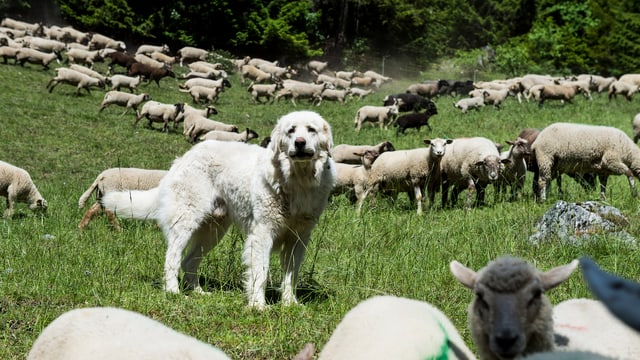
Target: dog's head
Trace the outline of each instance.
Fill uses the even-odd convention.
[[[328,153],[333,146],[333,140],[330,126],[328,122],[315,112],[309,111],[296,111],[281,117],[272,132],[269,147],[276,154],[285,153],[292,161],[307,161],[312,159],[316,159],[323,155]]]

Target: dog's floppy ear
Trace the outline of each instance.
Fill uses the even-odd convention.
[[[268,143],[267,148],[271,150],[275,153],[279,153],[280,152],[282,132],[282,121],[279,120],[276,124],[276,125],[272,131],[270,138],[270,142]]]
[[[324,138],[320,145],[322,149],[323,150],[329,152],[333,147],[333,140],[332,135],[331,128],[329,124],[326,120],[323,120],[322,130],[323,132]]]

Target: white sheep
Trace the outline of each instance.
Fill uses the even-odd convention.
[[[357,203],[357,210],[359,214],[367,194],[367,184],[371,167],[379,155],[377,151],[368,149],[362,152],[356,152],[352,154],[359,157],[361,164],[356,164],[336,163],[337,181],[331,195],[346,194],[352,204]]]
[[[156,69],[161,69],[165,67],[166,65],[162,62],[153,59],[146,55],[142,54],[135,54],[134,59],[138,62],[144,64]]]
[[[81,89],[85,89],[89,95],[90,93],[90,87],[96,87],[104,89],[105,85],[101,80],[95,78],[72,69],[61,67],[56,69],[56,76],[50,80],[46,87],[50,93],[51,93],[56,86],[60,83],[76,86],[76,95],[79,96]]]
[[[220,68],[220,64],[208,63],[210,62],[204,61],[195,61],[188,64],[188,68],[192,71],[199,72],[203,72],[220,71],[219,66]]]
[[[66,49],[66,45],[64,42],[51,39],[49,39],[32,36],[33,37],[28,37],[28,47],[36,50],[49,53],[54,52],[60,53]]]
[[[307,70],[316,76],[324,71],[328,68],[328,62],[324,62],[316,60],[310,60],[306,65]]]
[[[360,76],[363,74],[356,70],[351,70],[353,71],[336,71],[335,76],[337,78],[349,81],[351,81],[352,78],[356,76]]]
[[[254,103],[261,103],[260,98],[265,98],[265,102],[271,100],[271,103],[273,103],[275,99],[276,93],[279,90],[283,88],[282,82],[279,81],[273,84],[256,84],[252,81],[247,89],[247,90],[251,95]]]
[[[346,103],[347,97],[350,93],[350,90],[327,89],[324,89],[321,94],[321,99],[324,100],[336,101],[342,104]]]
[[[608,90],[610,86],[616,79],[615,77],[605,77],[607,78],[597,75],[591,75],[590,78],[590,82],[591,88],[599,93],[601,93]]]
[[[233,124],[228,124],[218,121],[212,120],[194,113],[184,115],[184,122],[183,135],[188,138],[189,142],[193,144],[199,136],[211,131],[217,131],[238,132],[238,126]]]
[[[506,99],[510,94],[510,90],[507,88],[498,90],[492,89],[487,89],[483,90],[482,95],[484,99],[484,103],[487,104],[492,105],[496,108],[500,108]]]
[[[503,162],[503,167],[500,172],[498,180],[494,184],[497,193],[499,194],[508,187],[510,187],[511,195],[510,199],[514,200],[518,197],[522,197],[522,192],[526,178],[527,168],[525,156],[531,156],[531,146],[527,140],[519,137],[512,141],[506,141],[510,146],[509,150],[502,152],[500,156],[502,160],[508,160],[508,162]]]
[[[128,89],[133,94],[142,81],[142,76],[138,75],[134,77],[129,76],[120,74],[116,74],[108,78],[111,85],[111,90],[119,90],[123,87]]]
[[[181,92],[189,93],[192,98],[194,103],[196,104],[200,103],[201,98],[205,103],[209,104],[217,101],[221,88],[201,86],[193,86],[188,89],[177,89]]]
[[[36,187],[27,171],[23,169],[3,161],[0,161],[0,196],[6,197],[7,207],[3,216],[8,219],[14,214],[16,203],[27,203],[32,211],[46,211],[48,206],[47,202],[42,196]]]
[[[276,61],[269,61],[264,59],[258,58],[253,58],[245,57],[245,64],[249,64],[258,67],[262,65],[269,65],[278,66],[280,62]]]
[[[617,98],[617,95],[623,95],[627,101],[631,101],[633,95],[639,90],[639,86],[635,84],[619,80],[620,81],[615,81],[611,83],[609,87],[609,91],[608,96],[610,102],[612,98]]]
[[[318,360],[361,360],[392,359],[413,360],[436,359],[467,360],[476,359],[448,317],[436,307],[426,302],[392,296],[376,296],[363,301],[349,311],[337,326],[319,355]]]
[[[318,106],[322,100],[322,95],[323,90],[329,88],[331,85],[325,83],[321,84],[314,84],[297,81],[287,80],[283,82],[283,87],[276,93],[275,101],[277,101],[283,97],[291,97],[292,102],[296,107],[297,105],[295,100],[299,98],[308,98]]]
[[[470,138],[458,138],[448,148],[441,161],[442,181],[442,207],[453,205],[457,200],[459,194],[464,188],[468,191],[465,207],[468,211],[472,206],[474,193],[476,197],[476,203],[481,206],[484,202],[486,186],[498,179],[501,165],[507,161],[501,159],[496,144],[492,141],[483,137],[474,137]],[[447,202],[449,187],[453,187],[451,198],[451,203]]]
[[[203,141],[206,140],[233,141],[243,142],[247,143],[251,140],[256,139],[259,137],[258,133],[251,129],[247,128],[245,130],[239,133],[226,131],[216,130],[210,131],[199,137],[199,139]]]
[[[547,186],[553,178],[557,177],[560,186],[560,175],[564,173],[573,173],[577,174],[596,173],[600,182],[600,197],[606,199],[606,183],[609,175],[626,175],[630,186],[632,196],[637,197],[634,176],[640,178],[640,150],[629,136],[621,130],[613,127],[566,123],[554,123],[543,129],[538,135],[531,148],[535,152],[539,173],[538,186],[540,193],[539,201],[543,203],[546,199]]]
[[[125,107],[125,111],[120,115],[123,116],[127,113],[129,109],[133,109],[138,116],[138,106],[143,102],[151,100],[151,96],[147,93],[135,94],[127,93],[114,90],[106,92],[104,97],[99,109],[99,112],[101,112],[108,106],[113,104]]]
[[[185,46],[177,51],[177,56],[180,60],[180,66],[184,66],[184,62],[202,61],[206,61],[208,55],[208,51],[204,49],[189,46]]]
[[[16,62],[17,54],[19,48],[8,46],[0,46],[0,57],[2,57],[5,65],[6,64],[8,63],[8,58],[10,58],[14,59],[14,63]]]
[[[245,80],[249,79],[253,82],[259,83],[263,83],[274,79],[273,75],[265,71],[261,70],[255,66],[250,64],[242,66],[241,70],[240,75],[241,84],[245,85]]]
[[[463,113],[467,113],[469,110],[473,109],[478,110],[485,105],[484,96],[479,96],[477,97],[473,97],[460,99],[458,102],[454,103],[454,107],[460,109]]]
[[[138,313],[124,309],[108,307],[93,307],[76,309],[65,312],[48,325],[37,338],[27,356],[27,360],[77,360],[94,358],[107,359],[170,359],[231,360],[226,354],[217,348],[174,330],[155,320]]]
[[[168,66],[171,66],[175,64],[177,60],[175,56],[170,56],[162,52],[154,51],[149,56],[152,60],[158,61]]]
[[[6,17],[0,22],[0,26],[7,27],[12,29],[28,31],[32,33],[38,33],[42,29],[43,25],[40,23],[31,23],[14,19],[12,18]]]
[[[370,87],[375,84],[375,80],[374,79],[370,77],[358,76],[354,76],[351,80],[351,84],[354,85],[362,87]]]
[[[185,103],[183,112],[178,116],[177,121],[179,122],[183,121],[185,116],[192,115],[198,115],[203,117],[208,118],[212,115],[218,114],[217,110],[213,105],[209,105],[202,109],[195,108],[190,105]]]
[[[392,123],[399,112],[398,106],[394,104],[389,106],[380,106],[366,105],[360,108],[356,113],[354,121],[356,131],[360,131],[363,122],[377,122],[381,130],[383,128],[387,129],[389,124]]]
[[[93,50],[94,49],[102,49],[106,48],[113,49],[120,51],[126,51],[126,46],[124,42],[113,39],[104,35],[98,33],[94,33],[91,37],[89,44],[89,48]]]
[[[87,32],[83,32],[76,29],[71,26],[65,26],[60,29],[65,33],[67,37],[71,38],[75,43],[83,44],[87,44],[90,40],[91,35]]]
[[[266,63],[256,66],[261,70],[270,74],[275,78],[282,79],[286,78],[290,78],[298,73],[294,68],[289,66],[285,67],[278,66],[271,64]]]
[[[24,66],[25,62],[30,62],[28,63],[43,65],[45,70],[49,69],[49,64],[55,60],[59,63],[62,58],[59,52],[47,53],[32,49],[28,48],[19,48],[16,53],[16,64],[21,64],[19,65]]]
[[[640,74],[630,73],[632,74],[624,74],[617,80],[640,86]]]
[[[364,78],[365,77],[369,77],[374,79],[376,83],[377,87],[378,87],[384,83],[391,82],[392,78],[383,75],[371,70],[368,70],[363,73]]]
[[[433,206],[435,193],[441,182],[440,176],[441,172],[440,163],[448,148],[454,141],[450,139],[435,138],[430,140],[425,138],[424,143],[430,148],[422,148],[407,150],[397,150],[381,154],[372,165],[367,186],[370,195],[373,199],[377,193],[382,192],[387,194],[391,193],[406,192],[411,200],[417,201],[417,214],[421,215],[423,211],[423,191],[426,191],[429,201],[429,209]]]
[[[67,50],[66,54],[68,62],[72,63],[85,64],[93,67],[94,63],[104,60],[101,54],[101,50],[85,50],[74,48]]]
[[[365,97],[373,93],[375,91],[372,89],[363,89],[355,87],[350,87],[350,91],[349,92],[350,98],[352,98],[356,96],[358,96],[358,100],[362,100]]]
[[[346,80],[334,77],[329,75],[323,74],[319,74],[316,79],[315,83],[328,83],[332,85],[336,88],[345,89],[349,89],[351,86],[351,80]]]
[[[474,292],[475,296],[468,309],[468,322],[472,338],[482,360],[512,359],[538,352],[554,350],[553,308],[545,293],[568,279],[578,264],[578,260],[543,272],[525,260],[508,256],[503,256],[489,263],[477,272],[456,261],[451,262],[450,271],[459,282]]]
[[[160,45],[141,44],[137,49],[135,53],[136,54],[142,54],[149,55],[154,52],[158,52],[162,53],[167,54],[171,51],[170,50],[169,46],[165,44],[161,45]]]
[[[164,132],[168,132],[169,126],[169,122],[173,121],[173,129],[177,128],[177,123],[176,119],[180,113],[184,112],[184,103],[166,104],[151,100],[145,103],[137,116],[133,125],[135,127],[141,118],[145,117],[149,120],[148,125],[149,128],[153,128],[152,125],[153,122],[160,122],[164,124],[162,130]]]
[[[105,194],[115,191],[132,190],[147,190],[156,187],[167,172],[166,170],[154,170],[134,168],[111,168],[101,172],[96,178],[89,188],[80,196],[78,203],[80,209],[84,208],[87,201],[94,193],[96,202],[87,210],[78,226],[79,230],[85,228],[94,217],[98,215],[104,210],[111,224],[119,231],[122,229],[114,213],[109,210],[102,207],[100,200]]]
[[[222,78],[216,80],[204,78],[192,78],[187,80],[184,84],[180,84],[178,88],[184,89],[188,89],[194,86],[202,86],[214,88],[219,88],[223,90],[226,87],[231,87],[231,83],[226,79]]]
[[[396,151],[392,143],[388,141],[384,141],[374,145],[361,145],[341,144],[334,146],[331,151],[332,157],[336,163],[357,164],[362,164],[361,160],[361,156],[354,154],[359,153],[363,153],[368,150],[381,154],[387,151]]]
[[[639,113],[634,116],[632,123],[633,135],[633,140],[637,145],[639,138],[640,140],[640,113]]]
[[[559,100],[571,103],[577,94],[581,93],[585,94],[584,90],[580,84],[572,83],[574,84],[567,85],[553,84],[543,85],[540,90],[538,103],[541,107],[545,100]]]
[[[419,95],[430,99],[438,95],[439,86],[437,82],[428,82],[424,83],[420,83],[410,84],[405,91],[406,93]]]

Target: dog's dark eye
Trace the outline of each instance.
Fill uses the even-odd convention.
[[[287,132],[289,134],[293,134],[295,131],[295,126],[294,126],[290,128],[289,129]]]
[[[316,129],[312,127],[308,127],[308,132],[313,133],[317,133],[317,130]]]

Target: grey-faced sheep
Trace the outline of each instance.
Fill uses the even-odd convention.
[[[631,101],[633,95],[637,92],[639,88],[636,84],[623,81],[615,81],[610,84],[608,96],[610,102],[612,98],[616,98],[618,94],[619,95],[623,95],[627,101]]]
[[[160,87],[159,82],[162,78],[166,77],[170,77],[175,78],[175,73],[170,69],[166,67],[159,68],[155,68],[138,62],[134,62],[130,67],[128,73],[129,76],[135,76],[139,75],[143,77],[148,81],[152,80],[156,82],[157,86]]]
[[[184,92],[190,94],[195,104],[199,104],[201,99],[207,104],[210,104],[217,101],[219,94],[220,88],[200,86],[193,86],[188,89],[179,89],[180,92]]]
[[[148,125],[149,128],[153,128],[152,123],[155,122],[160,122],[164,124],[162,130],[164,132],[168,132],[169,126],[169,122],[174,122],[173,129],[177,128],[177,124],[176,119],[180,113],[184,112],[184,103],[166,104],[151,100],[145,103],[137,116],[133,125],[136,126],[140,119],[145,117],[149,120]]]
[[[347,313],[335,329],[319,355],[318,360],[332,360],[345,359],[356,360],[389,359],[416,360],[432,359],[471,360],[476,358],[469,349],[455,327],[446,315],[436,307],[426,302],[405,298],[390,296],[376,296],[361,302]]]
[[[459,194],[464,188],[468,191],[465,207],[468,211],[472,206],[474,193],[476,197],[476,203],[480,205],[484,204],[485,189],[488,184],[498,179],[501,165],[506,160],[501,160],[496,144],[487,138],[479,137],[471,138],[458,138],[448,148],[441,161],[442,181],[442,207],[453,205],[457,200]],[[449,187],[453,187],[450,204],[448,201]]]
[[[256,84],[252,82],[247,89],[250,94],[251,92],[252,99],[254,103],[262,103],[261,98],[265,98],[265,102],[270,100],[271,104],[275,100],[276,92],[283,87],[282,82],[279,81],[273,84]]]
[[[87,210],[78,226],[79,229],[84,229],[95,216],[97,216],[104,210],[110,222],[116,230],[120,231],[121,227],[114,213],[109,210],[102,207],[100,200],[104,194],[114,191],[135,190],[145,190],[157,187],[160,181],[168,171],[164,170],[156,170],[133,168],[111,168],[101,172],[96,178],[89,188],[80,196],[78,203],[79,208],[84,208],[87,201],[94,193],[96,202]]]
[[[120,115],[123,116],[127,113],[129,109],[133,109],[138,116],[138,106],[143,102],[151,100],[149,93],[133,94],[118,91],[114,90],[112,91],[108,91],[105,95],[98,111],[101,112],[108,106],[113,104],[125,107],[125,111]]]
[[[340,144],[335,146],[331,151],[332,157],[336,163],[358,164],[362,164],[361,156],[355,154],[361,154],[368,150],[377,153],[378,155],[388,151],[396,151],[392,143],[388,141],[384,141],[375,145],[362,145]]]
[[[437,110],[434,103],[432,108],[427,108],[424,112],[420,113],[412,113],[399,116],[394,122],[394,126],[397,127],[397,133],[405,134],[405,130],[411,128],[415,128],[418,132],[422,126],[426,126],[431,132],[432,130],[429,121],[430,117],[437,114]]]
[[[333,191],[332,195],[346,194],[352,204],[357,203],[357,208],[358,214],[361,210],[362,206],[367,194],[367,185],[369,177],[369,173],[372,165],[379,155],[378,151],[372,150],[366,150],[362,152],[354,152],[353,155],[359,157],[361,164],[353,165],[355,164],[336,163],[337,181]]]
[[[367,186],[372,197],[381,192],[391,193],[406,192],[410,199],[417,202],[417,214],[422,215],[423,191],[426,191],[429,198],[429,208],[433,206],[435,192],[440,183],[440,162],[454,140],[437,138],[430,140],[425,138],[424,143],[430,148],[422,148],[407,150],[398,150],[381,154],[372,165]]]
[[[634,177],[640,177],[640,150],[629,136],[619,129],[611,127],[564,123],[555,123],[543,129],[538,136],[532,147],[535,154],[539,172],[538,184],[541,203],[546,200],[547,186],[555,176],[559,179],[562,173],[573,173],[577,174],[596,173],[600,182],[600,194],[602,198],[606,198],[606,184],[609,175],[625,175],[628,180],[632,195],[637,198],[637,192]]]
[[[380,129],[384,128],[388,128],[388,124],[392,123],[395,118],[398,114],[398,105],[384,106],[380,106],[366,105],[358,109],[355,116],[354,123],[356,131],[360,131],[363,122],[371,122],[378,123]]]
[[[632,123],[633,136],[633,140],[637,145],[639,138],[640,140],[640,113],[639,113],[635,115],[633,120]]]
[[[75,309],[62,314],[47,326],[37,338],[27,356],[27,360],[76,360],[100,357],[106,359],[173,359],[231,360],[228,356],[217,348],[174,330],[157,321],[138,313],[123,309],[107,307],[96,307]]]
[[[6,197],[6,202],[7,206],[3,216],[8,219],[13,216],[16,203],[26,203],[32,211],[46,211],[48,204],[36,187],[27,171],[23,169],[3,161],[0,161],[0,196]]]
[[[195,61],[205,61],[208,55],[208,51],[204,49],[189,46],[185,46],[177,51],[176,55],[180,60],[180,66],[184,66],[185,61],[187,63]]]
[[[51,93],[56,86],[60,83],[76,86],[76,95],[79,96],[81,89],[85,89],[89,95],[90,93],[90,87],[98,87],[104,90],[105,84],[100,80],[79,72],[68,68],[61,68],[56,69],[57,75],[50,80],[46,87],[50,93]]]
[[[578,264],[577,260],[544,272],[522,259],[505,256],[493,261],[477,272],[456,261],[451,262],[450,269],[455,278],[462,284],[473,291],[475,296],[468,309],[468,322],[472,337],[481,359],[488,360],[509,359],[544,351],[554,350],[553,307],[544,293],[567,280]]]
[[[245,130],[239,133],[226,131],[216,130],[210,131],[199,137],[199,139],[203,141],[206,140],[231,141],[235,141],[248,143],[250,140],[257,139],[259,136],[257,132],[251,129],[247,128]]]
[[[45,70],[49,70],[49,64],[54,61],[56,61],[59,63],[62,58],[59,52],[47,53],[32,49],[28,48],[20,48],[16,53],[16,64],[20,64],[22,67],[27,62],[34,64],[42,65]]]
[[[478,110],[485,105],[484,101],[484,97],[483,96],[481,97],[473,97],[460,99],[458,102],[454,103],[454,107],[455,107],[459,109],[464,113],[468,113],[467,112],[472,109]]]
[[[134,77],[118,74],[117,74],[108,78],[111,84],[111,90],[116,90],[120,91],[121,87],[127,88],[133,94],[142,81],[142,77],[139,75]]]
[[[528,141],[519,137],[512,141],[506,141],[510,146],[509,150],[501,152],[501,160],[509,160],[503,164],[504,168],[500,172],[499,177],[494,186],[499,195],[509,187],[511,193],[510,199],[514,200],[518,197],[522,197],[522,192],[526,178],[527,168],[525,156],[531,156],[531,147]]]

